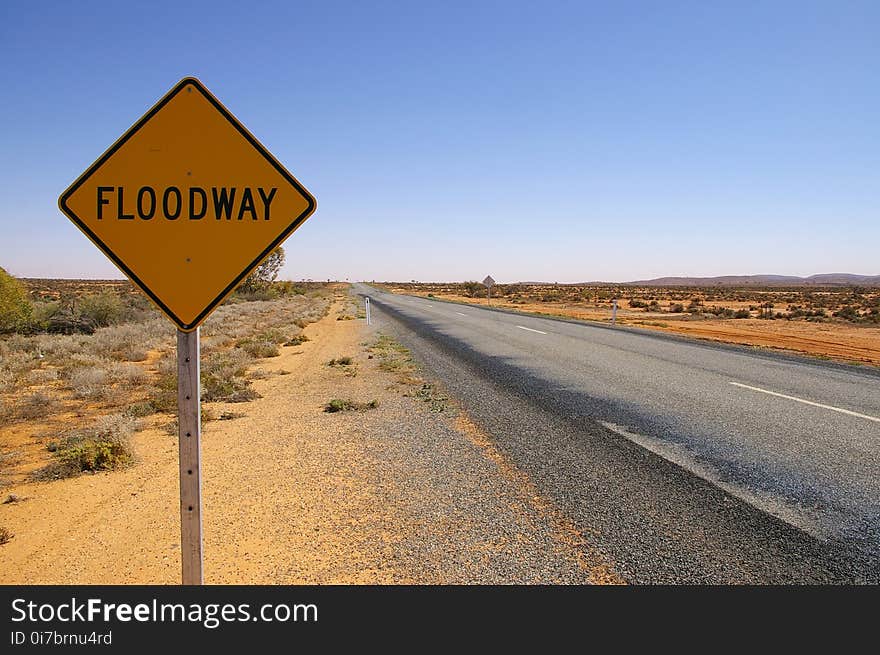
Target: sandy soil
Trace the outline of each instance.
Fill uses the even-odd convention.
[[[686,320],[680,315],[664,313],[652,313],[622,308],[618,312],[618,323],[680,334],[696,338],[790,351],[846,362],[880,366],[880,328],[839,323],[824,323],[801,321],[746,319],[712,319]],[[493,298],[492,306],[520,311],[550,314],[586,320],[610,322],[610,310],[606,308],[552,302],[515,304]],[[486,305],[486,299],[476,299],[450,294],[434,294],[438,298],[471,304]]]
[[[0,495],[5,494],[7,486],[25,483],[34,472],[50,463],[53,458],[46,447],[48,442],[54,440],[72,427],[79,425],[85,420],[108,414],[108,410],[99,403],[76,401],[64,397],[69,395],[61,380],[56,380],[44,385],[29,387],[27,393],[42,392],[52,399],[60,411],[45,412],[47,416],[0,425],[0,450],[5,458],[0,473]],[[157,363],[163,353],[158,350],[150,350],[145,361],[128,363],[141,367],[149,379],[158,376]],[[168,422],[167,417],[152,417],[144,420],[145,424],[158,425]],[[128,393],[125,401],[132,403],[145,400],[139,392]]]
[[[364,346],[367,335],[363,320],[336,320],[346,301],[337,302],[326,317],[304,329],[311,340],[257,364],[267,375],[253,383],[262,398],[246,404],[211,405],[217,415],[225,409],[246,414],[241,418],[204,424],[202,445],[205,552],[205,578],[207,583],[570,582],[620,582],[609,562],[603,560],[560,514],[527,483],[460,414],[436,414],[402,388],[393,373],[382,371]],[[178,484],[176,439],[157,427],[134,435],[138,463],[126,469],[45,483],[29,483],[3,488],[3,497],[14,493],[20,501],[0,505],[0,524],[16,535],[0,549],[0,583],[175,584],[179,581]],[[379,400],[378,410],[325,414],[325,402],[337,396],[361,402]],[[482,526],[487,521],[467,515],[482,508],[500,525],[494,533]],[[352,355],[354,367],[327,367],[330,358]],[[450,472],[426,470],[441,457],[450,457]],[[497,556],[511,560],[506,566],[492,566]]]

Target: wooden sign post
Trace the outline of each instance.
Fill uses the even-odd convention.
[[[203,583],[203,539],[201,511],[200,388],[200,329],[189,332],[177,331],[178,377],[178,419],[181,545],[182,585],[199,585]]]

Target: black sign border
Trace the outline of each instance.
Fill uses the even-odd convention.
[[[151,300],[181,331],[190,332],[197,328],[271,252],[305,221],[316,210],[316,200],[284,167],[222,104],[196,77],[184,77],[138,121],[121,136],[114,144],[64,191],[58,200],[59,209],[141,290],[148,296]],[[185,323],[153,293],[151,289],[132,272],[70,208],[67,203],[70,198],[96,171],[173,98],[188,87],[192,87],[202,94],[215,108],[252,146],[261,155],[307,200],[308,204],[305,210],[290,223],[253,262],[249,265],[217,296],[205,308],[191,323]]]

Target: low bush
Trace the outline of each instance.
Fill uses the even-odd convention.
[[[273,283],[273,288],[278,296],[284,296],[305,295],[308,290],[300,284],[295,283],[291,281],[277,281]]]
[[[0,526],[0,545],[3,545],[9,542],[14,536],[14,535],[10,530],[5,527]]]
[[[155,412],[166,413],[172,413],[177,411],[178,400],[177,395],[177,378],[176,373],[170,373],[160,374],[153,387],[150,391],[150,396],[147,402],[154,408]]]
[[[60,312],[62,308],[59,302],[49,301],[51,302],[37,302],[33,303],[33,310],[31,320],[32,326],[37,330],[48,330],[48,327],[53,318]]]
[[[268,358],[280,356],[280,351],[278,345],[271,341],[258,337],[239,340],[235,346],[243,350],[252,357],[257,358]]]
[[[156,413],[157,409],[151,401],[147,400],[129,404],[123,412],[123,416],[134,418],[142,418]]]
[[[853,322],[857,322],[861,317],[857,307],[853,305],[847,305],[832,313],[833,317],[841,318],[847,321]]]
[[[244,350],[236,348],[231,351],[211,354],[203,361],[201,373],[202,399],[209,402],[221,401],[226,402],[245,402],[261,397],[258,393],[251,388],[251,382],[246,378],[248,365],[253,361]]]
[[[10,391],[15,387],[17,380],[15,374],[10,371],[6,370],[0,365],[0,393],[4,393]]]
[[[74,397],[81,399],[100,399],[105,397],[108,387],[108,377],[107,373],[104,369],[96,368],[77,368],[69,374],[68,384],[73,393]]]
[[[107,374],[114,383],[129,387],[137,387],[143,385],[149,377],[142,367],[132,363],[124,362],[122,363],[114,362],[107,368]]]
[[[486,297],[486,287],[480,283],[475,281],[468,281],[461,284],[462,295],[473,298],[474,297]]]
[[[291,338],[282,345],[287,346],[298,346],[310,340],[305,334],[300,334]]]
[[[119,295],[110,291],[103,291],[96,294],[85,295],[79,300],[77,308],[79,316],[85,321],[97,327],[105,327],[123,322],[129,317],[129,310]]]
[[[58,441],[50,443],[49,448],[56,460],[39,471],[37,477],[44,479],[56,479],[74,476],[84,472],[92,472],[117,468],[133,462],[133,454],[129,441],[137,426],[136,420],[120,415],[111,415],[100,418],[92,427],[71,432]]]
[[[45,369],[37,368],[28,372],[26,378],[26,382],[31,385],[38,385],[47,384],[58,379],[58,371],[55,369]]]
[[[57,405],[57,401],[53,398],[42,392],[35,392],[24,397],[18,404],[15,409],[15,414],[16,418],[33,420],[44,418],[53,412]]]
[[[253,302],[254,301],[267,301],[272,300],[278,297],[278,293],[275,288],[268,286],[253,288],[246,289],[242,288],[237,289],[235,293],[235,297],[243,301]]]
[[[356,402],[351,400],[339,399],[332,399],[324,406],[324,411],[327,413],[332,413],[355,410],[356,411],[361,411],[378,408],[379,404],[378,400],[373,400],[369,402],[365,403]]]

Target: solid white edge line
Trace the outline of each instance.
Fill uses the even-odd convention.
[[[546,335],[548,333],[543,331],[542,331],[522,326],[517,325],[514,327],[528,331]]]
[[[840,408],[811,401],[792,396],[771,391],[757,387],[731,381],[730,384],[739,387],[798,402],[812,406],[833,411],[860,418],[880,423],[880,418],[867,415]]]

